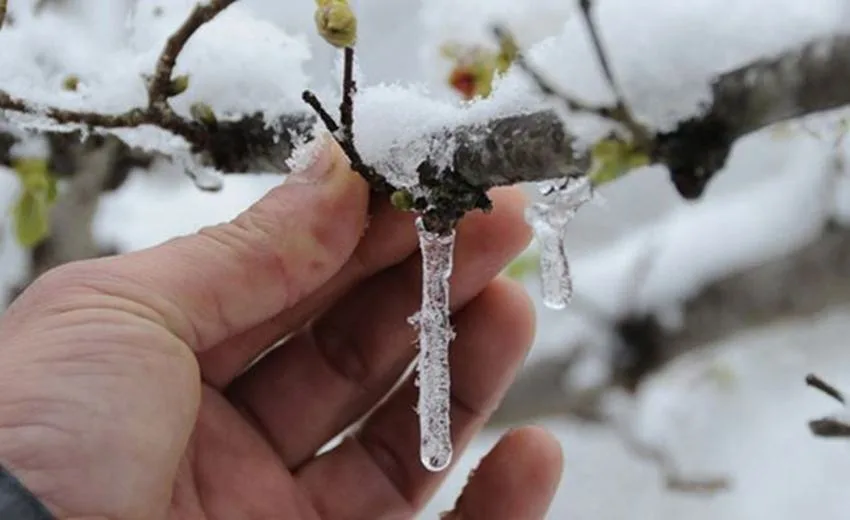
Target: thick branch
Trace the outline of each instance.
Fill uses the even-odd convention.
[[[761,60],[720,76],[713,84],[714,100],[700,116],[683,122],[673,131],[655,136],[653,159],[670,167],[674,183],[688,197],[698,197],[714,173],[723,167],[732,145],[739,137],[774,123],[850,104],[850,36],[841,35],[822,39],[773,58]],[[458,144],[450,170],[455,178],[471,187],[485,189],[495,186],[559,177],[570,171],[587,169],[588,157],[574,154],[574,138],[564,129],[558,116],[549,110],[494,119],[485,124],[448,129],[442,134],[421,137]],[[47,109],[42,113],[59,121],[109,128],[148,125],[160,126],[186,138],[217,168],[225,172],[267,171],[270,164],[285,172],[285,163],[297,142],[311,139],[314,116],[303,114],[288,115],[279,126],[287,130],[278,135],[255,114],[240,121],[209,127],[179,118],[158,119],[139,109],[118,115],[77,114],[55,109]],[[26,103],[0,92],[0,109],[31,112]]]

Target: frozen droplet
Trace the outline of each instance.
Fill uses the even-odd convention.
[[[200,164],[191,154],[178,154],[174,156],[174,161],[180,164],[186,173],[192,180],[196,187],[204,191],[219,191],[223,188],[224,178],[224,174],[211,167]]]
[[[194,169],[187,170],[195,185],[195,186],[204,191],[220,191],[223,187],[224,177],[222,173],[210,167],[200,166]]]
[[[419,337],[418,380],[419,394],[417,407],[420,427],[420,456],[423,466],[430,471],[441,471],[451,463],[453,452],[450,425],[450,395],[449,344],[455,338],[450,322],[449,293],[449,278],[451,274],[455,235],[453,229],[449,234],[443,235],[427,231],[421,218],[416,221],[421,253],[423,270],[422,301],[420,311],[409,320],[418,327]]]
[[[580,207],[592,199],[592,187],[586,176],[553,181],[540,182],[538,186],[542,195],[542,200],[529,206],[526,211],[526,219],[532,227],[540,248],[540,269],[544,304],[551,309],[563,309],[571,301],[573,289],[565,241],[566,226],[571,222]]]

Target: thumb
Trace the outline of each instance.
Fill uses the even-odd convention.
[[[269,318],[291,306],[325,282],[345,263],[359,241],[366,223],[369,191],[367,183],[349,168],[348,161],[336,143],[325,143],[316,161],[305,170],[294,173],[233,221],[203,229],[192,235],[175,239],[157,247],[101,261],[86,277],[85,284],[113,296],[123,297],[154,311],[170,330],[197,351],[206,349]]]

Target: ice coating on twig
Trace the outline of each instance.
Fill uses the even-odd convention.
[[[420,429],[420,456],[423,466],[430,471],[441,471],[451,463],[453,452],[450,425],[450,394],[449,345],[455,336],[450,323],[449,292],[449,278],[451,274],[455,239],[455,232],[443,235],[427,231],[421,217],[416,222],[422,258],[423,277],[421,310],[409,319],[419,329],[419,350],[417,383],[419,388],[418,410]]]
[[[578,177],[545,182],[538,184],[543,195],[543,200],[529,206],[526,211],[526,219],[532,227],[540,248],[540,269],[544,304],[551,309],[563,309],[571,300],[573,289],[566,249],[565,238],[566,227],[583,204],[591,200],[592,192],[590,181],[585,177]]]

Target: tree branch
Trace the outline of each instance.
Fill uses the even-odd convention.
[[[530,361],[522,370],[491,419],[491,426],[502,426],[537,420],[543,417],[567,417],[616,427],[606,409],[606,398],[616,391],[633,396],[646,381],[683,356],[708,348],[735,334],[790,318],[799,319],[815,315],[831,307],[850,302],[850,229],[828,224],[820,237],[783,257],[760,263],[714,281],[681,303],[681,318],[674,328],[664,325],[657,315],[634,309],[609,319],[593,311],[594,322],[610,340],[601,344],[571,346],[565,344],[563,352]],[[659,466],[671,486],[684,490],[715,490],[711,487],[697,484],[720,484],[723,480],[696,478],[676,472],[674,461],[662,446],[643,445],[619,428],[618,432],[633,452]],[[818,437],[850,437],[850,422],[846,413],[842,416],[830,416],[809,421],[809,429]],[[806,382],[844,405],[844,394],[819,378],[809,376]],[[585,372],[583,363],[603,363],[598,380],[584,384],[574,376]],[[611,355],[600,354],[600,348]]]
[[[55,107],[40,107],[29,103],[0,89],[0,109],[10,111],[43,116],[63,125],[82,125],[91,129],[107,129],[132,128],[148,125],[159,127],[182,137],[191,144],[194,152],[199,153],[210,150],[211,146],[207,125],[202,123],[184,119],[177,115],[168,103],[168,99],[179,93],[174,91],[172,73],[177,59],[188,41],[202,25],[213,19],[237,0],[211,0],[206,4],[199,4],[194,7],[185,21],[167,41],[158,59],[154,75],[148,83],[148,106],[144,108],[134,108],[118,114],[106,114],[65,110]],[[0,7],[5,7],[6,0],[0,0]]]
[[[225,9],[237,0],[210,0],[207,4],[196,4],[183,24],[168,39],[158,59],[154,75],[150,82],[148,90],[149,98],[149,110],[164,111],[172,111],[166,102],[171,97],[170,90],[172,75],[178,57],[189,40],[201,26],[212,20]]]
[[[819,238],[784,257],[761,263],[715,281],[681,303],[681,320],[674,329],[664,326],[657,316],[634,310],[615,318],[594,317],[615,339],[617,354],[612,357],[611,376],[600,388],[590,389],[580,395],[565,395],[562,377],[582,356],[566,349],[564,354],[529,364],[508,393],[500,410],[495,415],[500,423],[529,418],[529,413],[539,416],[566,415],[587,418],[598,417],[599,398],[609,386],[633,392],[647,379],[681,356],[707,347],[735,334],[784,319],[813,316],[827,308],[850,302],[850,229],[830,224]]]
[[[673,182],[685,197],[698,197],[714,174],[724,166],[732,145],[738,138],[771,124],[850,104],[850,36],[840,35],[821,39],[773,58],[762,59],[720,76],[712,83],[713,101],[701,115],[680,123],[675,130],[654,135],[652,160],[670,168]],[[490,187],[562,177],[568,171],[588,169],[590,159],[584,154],[575,154],[575,137],[569,134],[555,111],[540,111],[494,119],[486,123],[447,129],[439,134],[421,137],[456,146],[449,174],[440,178],[461,182],[467,189],[486,190]],[[287,130],[279,134],[257,114],[212,128],[196,122],[139,109],[116,115],[82,114],[51,108],[40,110],[0,91],[0,109],[43,114],[61,123],[77,123],[92,127],[115,128],[155,125],[186,138],[209,164],[224,172],[233,173],[255,170],[266,171],[270,164],[287,173],[286,163],[297,143],[313,139],[314,115],[294,114],[284,117],[278,126]]]

